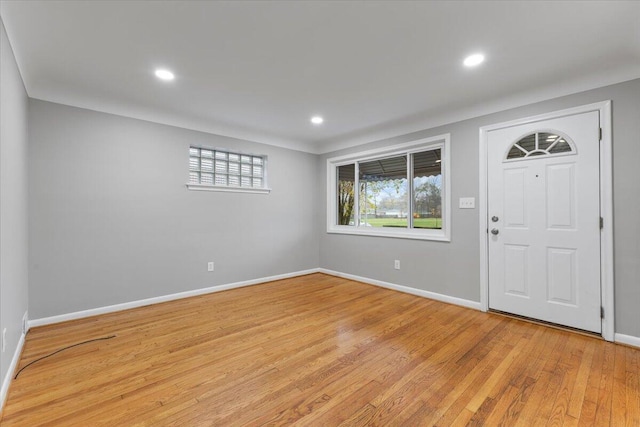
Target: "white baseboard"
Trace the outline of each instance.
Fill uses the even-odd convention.
[[[319,272],[335,276],[362,282],[369,284],[410,294],[443,302],[474,309],[482,311],[481,303],[479,302],[463,299],[433,292],[422,290],[410,287],[359,276],[335,271],[322,268],[320,268]]]
[[[250,286],[272,281],[285,279],[319,272],[321,270],[317,268],[261,278],[221,285],[193,290],[135,301],[80,311],[66,314],[31,320],[28,323],[29,328],[47,325],[99,315],[155,304],[180,299],[212,293],[243,287]]]
[[[0,390],[0,414],[1,414],[7,397],[10,385],[13,379],[14,374],[19,362],[25,341],[25,335],[26,334],[22,333],[15,351],[9,367],[5,376],[2,381],[2,387]]]
[[[319,272],[358,281],[430,299],[474,309],[481,310],[481,304],[477,302],[396,284],[321,268],[311,269],[228,284],[199,289],[113,305],[32,320],[28,321],[28,328],[47,325],[94,316],[155,304],[185,298],[254,285],[276,280],[280,280]]]
[[[623,344],[640,348],[640,337],[630,336],[632,335],[626,335],[618,333],[614,333],[614,341],[617,343]]]

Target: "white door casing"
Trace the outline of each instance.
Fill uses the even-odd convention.
[[[491,219],[489,226],[493,233],[489,237],[489,308],[595,332],[601,333],[600,315],[599,208],[599,119],[597,111],[491,131],[488,136],[488,212]],[[544,144],[548,135],[554,136],[548,140],[568,141],[571,151],[551,154],[533,149],[527,157],[506,158],[514,147],[517,154],[524,155],[519,145],[513,145],[523,138],[535,144]]]
[[[614,294],[613,253],[613,179],[611,101],[598,102],[504,122],[484,126],[479,129],[479,190],[478,207],[480,255],[480,309],[484,311],[489,310],[489,247],[491,218],[488,209],[488,136],[491,131],[540,122],[594,111],[598,113],[600,122],[599,163],[599,188],[592,190],[600,192],[600,216],[603,220],[600,231],[600,258],[601,305],[604,309],[601,321],[602,337],[609,341],[614,341],[615,313]]]

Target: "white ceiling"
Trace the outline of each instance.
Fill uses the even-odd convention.
[[[207,2],[183,1],[0,1],[0,11],[30,97],[317,153],[328,151],[562,95],[640,77],[640,2],[589,1],[585,2],[485,2],[318,1],[294,2],[267,1]],[[488,58],[479,68],[469,69],[462,67],[463,57],[481,50]],[[173,70],[177,79],[165,84],[154,77],[154,69],[161,66]],[[316,113],[326,118],[322,126],[313,126],[308,120]]]

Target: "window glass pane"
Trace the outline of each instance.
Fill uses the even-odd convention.
[[[235,162],[229,162],[229,174],[238,175],[240,174],[240,164]]]
[[[337,221],[338,225],[354,225],[354,215],[355,211],[354,207],[355,199],[354,189],[355,175],[355,164],[350,164],[337,167],[337,209]]]
[[[535,142],[536,136],[534,133],[523,138],[517,142],[518,145],[528,152],[532,151],[536,149]]]
[[[249,177],[242,176],[241,179],[241,186],[244,187],[251,187],[251,178]]]
[[[510,150],[507,156],[507,159],[520,158],[522,158],[527,154],[521,150],[514,145]]]
[[[407,182],[407,156],[398,156],[378,160],[359,163],[359,186],[360,218],[359,225],[365,227],[387,227],[406,228],[408,224],[407,217],[408,213]]]
[[[240,160],[240,155],[232,153],[229,153],[228,155],[228,159],[231,163],[231,161],[235,162],[239,162]]]
[[[200,183],[199,173],[197,172],[190,172],[189,177],[189,182],[192,183]]]
[[[241,157],[241,162],[244,163],[251,163],[251,156],[243,155]]]
[[[253,157],[253,164],[256,165],[262,165],[263,163],[263,159],[260,157]]]
[[[215,178],[215,184],[218,185],[227,185],[227,176],[225,175],[216,175]]]
[[[241,166],[241,174],[245,176],[251,176],[251,165],[249,164],[244,164],[244,162]]]
[[[216,151],[215,154],[215,158],[219,160],[227,160],[227,153],[225,152],[220,151]]]
[[[552,147],[549,151],[552,154],[554,154],[566,152],[571,152],[572,150],[571,146],[564,139],[560,139],[557,144]]]
[[[201,183],[204,184],[213,184],[213,174],[207,173],[202,173],[201,176]]]
[[[223,174],[227,172],[227,162],[225,161],[216,160],[215,165],[215,170],[216,174],[220,173],[224,173]]]
[[[441,150],[437,149],[413,154],[413,185],[414,189],[413,200],[413,228],[442,229],[442,195],[441,154]]]
[[[200,156],[200,150],[198,148],[190,147],[189,155],[191,156],[198,157]]]
[[[201,152],[201,157],[205,157],[210,158],[213,156],[213,152],[210,150],[202,149]]]
[[[254,178],[253,181],[253,187],[259,188],[262,187],[262,179],[260,178]]]
[[[200,168],[200,162],[199,164],[200,159],[196,157],[190,157],[190,167],[189,165],[190,170],[194,171],[198,171]]]
[[[261,177],[262,175],[262,166],[258,166],[254,165],[253,168],[253,176]]]
[[[228,185],[231,186],[240,186],[240,177],[237,175],[229,175],[228,180]]]
[[[560,138],[560,137],[554,134],[544,132],[540,132],[538,135],[538,148],[542,150],[547,150],[550,145]]]
[[[201,170],[204,172],[213,172],[213,160],[209,158],[202,158],[201,161]]]

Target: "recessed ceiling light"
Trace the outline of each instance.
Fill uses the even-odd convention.
[[[169,81],[173,80],[175,78],[174,74],[170,71],[165,69],[157,69],[155,72],[156,77],[157,77],[162,80]]]
[[[483,62],[485,58],[483,54],[477,53],[478,54],[473,54],[465,58],[463,62],[465,66],[470,67],[476,66]]]
[[[311,122],[314,124],[318,125],[323,123],[324,119],[320,116],[315,116],[311,118]]]

